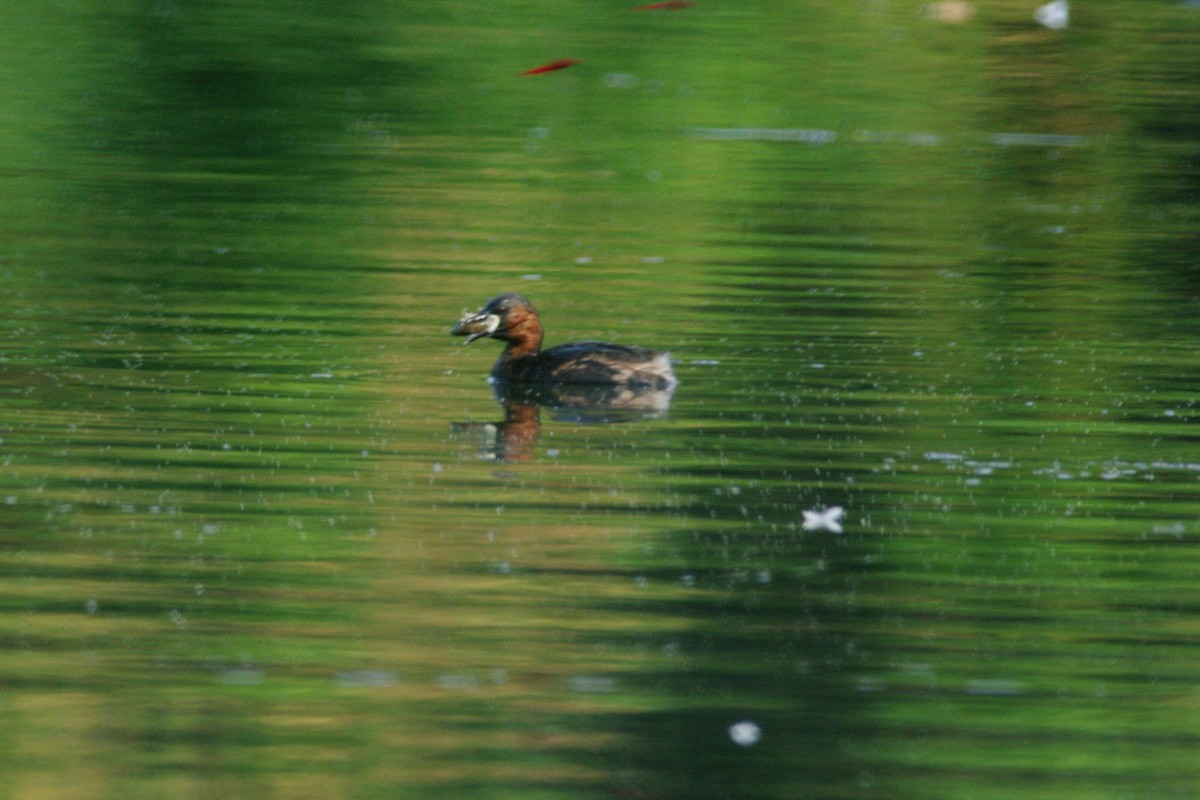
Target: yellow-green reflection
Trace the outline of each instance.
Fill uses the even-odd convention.
[[[0,793],[14,797],[957,797],[1188,796],[1193,789],[1195,517],[1195,281],[1196,11],[1186,5],[1089,4],[1064,32],[1041,29],[1021,3],[990,4],[956,25],[917,3],[696,5],[651,13],[622,5],[351,4],[337,9],[170,3],[28,9],[6,28],[0,145],[7,168],[0,281],[9,304],[0,322]],[[535,298],[551,342],[604,338],[673,350],[681,383],[667,415],[592,425],[543,409],[521,458],[500,459],[487,427],[505,418],[484,378],[496,353],[446,335],[461,309],[514,288]],[[845,534],[802,530],[802,511],[844,505]],[[582,60],[572,69],[521,79],[519,71],[564,56]],[[739,721],[762,738],[734,742]]]

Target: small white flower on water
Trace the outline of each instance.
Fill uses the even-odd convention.
[[[731,739],[737,744],[744,747],[749,747],[754,745],[760,740],[762,733],[760,726],[752,721],[744,720],[735,723],[729,727],[728,731]]]
[[[804,510],[802,528],[806,531],[826,530],[836,534],[842,533],[843,529],[840,521],[844,515],[844,509],[839,506],[834,506],[821,510]]]
[[[1063,30],[1069,26],[1069,4],[1067,0],[1055,0],[1036,9],[1034,15],[1035,20],[1044,27],[1054,30]]]

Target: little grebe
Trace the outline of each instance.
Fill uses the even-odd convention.
[[[467,336],[467,344],[483,336],[504,340],[508,344],[493,367],[492,376],[498,382],[522,384],[594,384],[665,389],[673,387],[677,382],[666,353],[643,348],[589,341],[571,343],[540,350],[543,332],[536,310],[526,298],[516,293],[507,293],[491,298],[479,312],[465,314],[452,330],[453,335]]]

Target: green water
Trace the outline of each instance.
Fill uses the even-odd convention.
[[[0,209],[0,797],[1009,798],[1200,798],[1200,566],[1200,442],[1197,431],[1200,348],[1200,58],[1200,10],[1186,3],[1075,2],[1067,30],[1039,28],[1030,2],[981,3],[965,24],[938,23],[919,2],[697,3],[654,13],[617,2],[270,4],[65,2],[20,9],[0,33]],[[549,344],[590,337],[671,350],[680,382],[666,413],[622,415],[618,424],[552,408],[533,409],[516,432],[485,380],[499,345],[448,336],[462,310],[514,289],[540,307]],[[844,506],[843,532],[803,529],[804,512]],[[582,63],[526,79],[519,72],[563,57]]]

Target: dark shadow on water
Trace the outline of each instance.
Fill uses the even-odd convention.
[[[494,382],[493,390],[504,411],[504,420],[494,423],[452,423],[452,434],[480,437],[476,444],[481,457],[503,462],[529,461],[533,458],[540,433],[542,407],[546,408],[553,420],[589,424],[599,424],[632,422],[664,417],[669,410],[674,387],[663,389],[596,384],[550,385]]]

